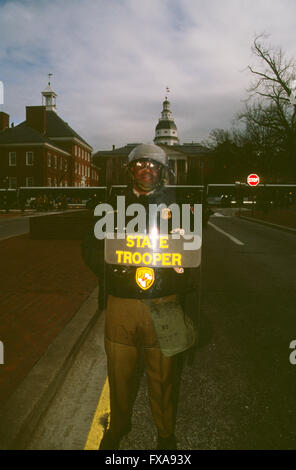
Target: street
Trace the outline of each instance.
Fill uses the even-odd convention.
[[[289,362],[290,344],[296,337],[296,238],[293,234],[230,216],[231,212],[224,209],[212,217],[203,238],[202,269],[202,323],[204,327],[203,345],[197,350],[192,366],[184,361],[177,418],[176,435],[179,449],[296,449],[296,443],[296,367]],[[28,449],[81,449],[85,447],[106,375],[106,363],[103,345],[103,317],[100,317],[87,338],[66,378],[36,430]],[[153,449],[156,445],[156,432],[150,411],[146,381],[143,374],[134,408],[132,432],[122,440],[120,449]]]
[[[0,221],[0,240],[3,240],[8,238],[26,233],[29,231],[29,218],[20,216],[21,217],[6,218],[8,219],[1,218]]]

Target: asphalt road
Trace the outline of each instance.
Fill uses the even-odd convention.
[[[29,218],[27,217],[23,217],[19,216],[21,217],[16,217],[4,219],[5,218],[0,218],[0,240],[1,240],[12,237],[13,236],[20,235],[29,232]]]
[[[289,362],[291,340],[296,340],[296,235],[233,217],[221,216],[211,218],[203,240],[202,284],[203,344],[196,353],[193,365],[189,365],[185,355],[181,380],[176,432],[179,449],[296,449],[296,366]],[[65,381],[40,424],[29,446],[30,449],[83,449],[97,404],[105,374],[105,362],[102,342],[103,324],[100,318],[86,341]],[[132,432],[122,441],[121,449],[154,449],[156,444],[156,433],[150,411],[145,377],[143,375],[134,408]],[[232,235],[231,239],[220,230]]]

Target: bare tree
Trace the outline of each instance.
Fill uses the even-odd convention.
[[[253,81],[248,90],[249,96],[244,111],[238,116],[245,121],[249,130],[256,130],[257,134],[261,132],[263,137],[268,138],[273,147],[278,153],[285,152],[295,163],[296,159],[296,108],[293,90],[296,76],[296,64],[294,60],[286,58],[284,53],[281,48],[276,48],[267,44],[267,37],[263,35],[255,37],[252,49],[253,54],[259,59],[259,63],[258,67],[248,66],[249,71],[253,74]]]

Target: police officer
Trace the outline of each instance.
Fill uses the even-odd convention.
[[[110,392],[110,406],[111,412],[109,429],[105,432],[99,449],[117,449],[123,436],[131,430],[133,382],[139,352],[143,352],[152,414],[158,433],[157,449],[176,449],[175,429],[176,403],[174,392],[174,382],[176,367],[176,344],[169,339],[177,336],[184,326],[185,332],[185,339],[179,349],[184,350],[190,347],[194,341],[184,325],[184,314],[180,316],[181,304],[186,306],[186,295],[195,292],[195,278],[190,269],[176,268],[152,268],[152,276],[146,277],[142,270],[139,278],[139,267],[104,264],[102,257],[102,244],[92,235],[86,238],[83,244],[83,256],[89,267],[99,276],[101,290],[103,282],[107,300],[105,315],[105,344]],[[145,208],[147,214],[149,204],[159,204],[164,203],[168,206],[177,199],[164,187],[164,175],[168,166],[167,155],[159,146],[148,144],[139,144],[129,155],[129,170],[133,181],[125,194],[126,206],[132,203],[141,203]],[[170,331],[170,338],[164,338],[160,336],[162,316],[168,321],[165,330]],[[164,217],[169,217],[168,212],[164,212]],[[165,353],[160,343],[165,344]]]

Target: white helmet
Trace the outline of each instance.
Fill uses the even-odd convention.
[[[128,157],[129,164],[134,161],[145,159],[157,162],[166,167],[168,166],[168,158],[164,150],[160,147],[156,145],[152,144],[140,144],[135,147],[130,153]]]

